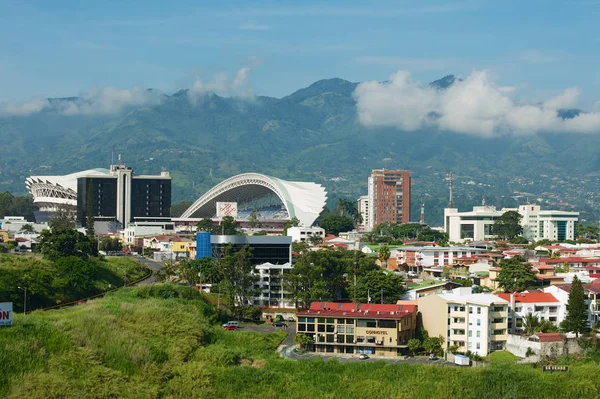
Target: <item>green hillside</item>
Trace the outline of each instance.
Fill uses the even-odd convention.
[[[24,317],[17,315],[14,326],[0,329],[0,396],[11,398],[355,398],[525,398],[533,397],[556,398],[598,398],[600,388],[595,365],[571,366],[569,373],[544,374],[539,368],[525,365],[492,365],[481,368],[418,366],[372,361],[361,363],[340,363],[335,360],[324,361],[319,359],[295,361],[279,358],[274,350],[284,337],[284,333],[263,334],[240,331],[223,331],[218,323],[215,309],[191,288],[165,285],[127,289],[81,306],[55,311],[35,312]]]
[[[127,109],[120,113],[100,116],[65,116],[52,108],[28,117],[0,117],[0,191],[8,190],[16,194],[25,193],[24,179],[31,174],[63,174],[94,167],[105,167],[119,154],[138,173],[158,173],[164,167],[174,174],[173,196],[175,202],[195,199],[219,181],[238,173],[254,171],[292,180],[305,179],[325,184],[333,204],[338,197],[354,198],[366,193],[367,176],[373,168],[401,168],[413,171],[413,221],[418,219],[420,203],[425,203],[426,221],[441,225],[443,208],[448,202],[447,173],[453,171],[455,178],[455,203],[462,209],[479,204],[484,194],[489,205],[514,206],[519,202],[543,200],[543,206],[583,212],[582,219],[598,220],[600,214],[594,205],[600,200],[599,156],[595,150],[600,144],[600,135],[540,134],[484,138],[447,132],[431,131],[402,132],[392,128],[366,128],[358,122],[353,92],[358,84],[335,78],[320,81],[280,99],[259,96],[251,99],[229,98],[210,93],[191,99],[185,90],[163,98],[162,104]],[[455,78],[450,76],[431,83],[440,89],[450,86]],[[75,101],[79,99],[54,99],[53,103]],[[564,117],[568,117],[578,110],[564,110]]]

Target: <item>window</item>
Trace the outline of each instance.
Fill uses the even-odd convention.
[[[337,332],[339,334],[344,334],[345,332],[345,326],[343,325],[337,325],[336,333]]]
[[[477,314],[481,314],[481,307],[477,307]]]
[[[469,308],[469,314],[473,314],[473,308],[471,305]]]
[[[480,350],[478,349],[480,349],[480,344],[478,341],[476,344],[476,349]]]
[[[345,319],[338,319],[337,322],[337,324],[345,324]]]
[[[325,321],[329,324],[333,324],[334,323],[334,319],[333,318],[329,318]]]
[[[335,328],[335,326],[333,325],[327,325],[326,328],[326,332],[331,333],[333,333]]]
[[[310,332],[314,332],[315,330],[315,325],[313,324],[307,324],[307,328],[306,331]]]
[[[472,331],[468,331],[468,337],[472,337]]]
[[[325,325],[318,325],[318,330],[316,331],[321,332],[325,332]]]
[[[477,326],[480,326],[481,324],[481,320],[479,319],[477,319]]]
[[[306,331],[306,324],[300,324],[299,322],[298,327],[298,331],[302,332]]]
[[[396,321],[394,320],[379,320],[379,328],[396,328]]]
[[[354,326],[348,326],[347,324],[346,329],[346,333],[349,334],[353,334],[354,332]]]
[[[477,331],[476,333],[476,337],[478,337],[479,339],[480,335],[480,331]]]
[[[318,318],[318,323],[325,323],[325,318]]]

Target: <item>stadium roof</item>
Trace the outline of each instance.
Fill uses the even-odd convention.
[[[77,178],[84,176],[105,176],[109,175],[109,169],[96,168],[61,176],[31,176],[26,179],[26,186],[33,198],[34,203],[41,209],[55,207],[59,205],[63,205],[76,206],[77,196]]]
[[[215,213],[217,202],[236,202],[241,205],[273,194],[278,197],[287,211],[290,218],[297,217],[302,226],[311,226],[325,206],[327,198],[326,190],[321,185],[310,182],[292,182],[256,173],[246,173],[231,177],[213,187],[192,204],[181,216],[181,218],[191,218],[195,213],[199,217],[212,217]]]

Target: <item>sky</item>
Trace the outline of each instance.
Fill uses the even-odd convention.
[[[400,70],[410,74],[410,79],[423,84],[451,73],[466,79],[484,72],[485,78],[501,91],[514,91],[512,102],[544,103],[571,90],[578,90],[576,105],[587,110],[598,108],[600,97],[600,0],[564,1],[483,1],[479,0],[437,1],[339,1],[335,2],[297,1],[235,1],[209,2],[185,1],[76,1],[0,0],[0,102],[7,104],[49,97],[83,96],[109,89],[151,88],[170,93],[182,88],[219,91],[226,95],[265,95],[281,97],[321,79],[337,77],[356,82],[391,80]]]

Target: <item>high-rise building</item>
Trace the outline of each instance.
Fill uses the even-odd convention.
[[[362,220],[360,224],[360,230],[366,230],[370,224],[369,221],[369,197],[366,195],[359,197],[357,205],[357,209],[360,215]]]
[[[114,220],[118,222],[124,227],[131,223],[140,222],[160,222],[170,220],[171,194],[171,178],[169,172],[164,172],[156,176],[134,175],[132,169],[122,164],[112,165],[108,174],[99,176],[81,176],[77,178],[77,222],[84,226],[88,218],[92,217],[96,220]]]
[[[398,223],[410,223],[410,218],[411,180],[410,171],[377,169],[372,171],[368,179],[368,222],[366,229],[371,230],[381,223],[385,222]]]

